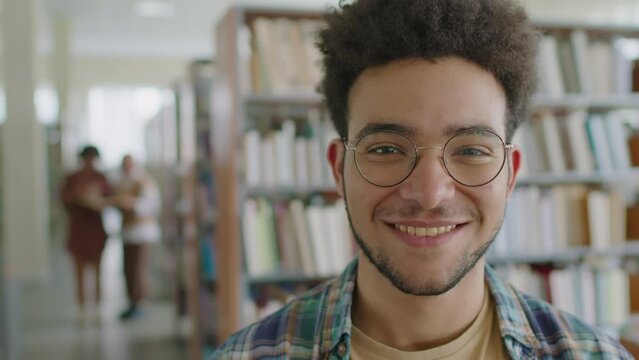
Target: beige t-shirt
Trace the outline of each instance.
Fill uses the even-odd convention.
[[[455,360],[480,359],[509,359],[502,342],[497,315],[494,308],[494,302],[487,288],[480,312],[469,328],[457,338],[446,344],[426,350],[412,352],[400,351],[371,339],[354,325],[352,330],[351,353],[351,359],[358,360],[368,359],[373,360],[424,360],[447,359]]]

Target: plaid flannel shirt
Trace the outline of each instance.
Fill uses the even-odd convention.
[[[231,336],[213,355],[213,359],[346,359],[350,358],[351,316],[351,307],[356,278],[357,259],[354,259],[340,276],[310,291],[289,303],[277,312]],[[504,346],[512,359],[632,359],[631,355],[617,342],[598,330],[567,313],[552,308],[548,303],[521,293],[502,280],[488,264],[485,269],[487,281],[496,306]]]

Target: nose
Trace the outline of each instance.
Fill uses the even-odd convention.
[[[431,151],[424,151],[420,149],[420,153],[416,161],[415,167],[409,177],[400,184],[399,193],[402,198],[416,201],[422,205],[425,209],[433,209],[440,205],[444,202],[453,198],[455,194],[455,182],[445,169],[441,155],[441,150],[435,151],[434,147]]]

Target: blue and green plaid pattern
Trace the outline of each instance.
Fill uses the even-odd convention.
[[[357,259],[354,259],[341,275],[294,300],[277,312],[231,336],[213,355],[213,359],[348,359],[350,352],[351,318],[350,313],[356,278]],[[486,266],[486,278],[496,305],[504,345],[512,359],[632,359],[631,355],[615,340],[571,315],[553,308],[545,302],[522,293],[503,281],[490,266]]]

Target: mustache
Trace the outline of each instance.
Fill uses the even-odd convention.
[[[474,209],[467,207],[454,208],[446,205],[440,205],[432,209],[426,209],[416,201],[410,199],[399,204],[385,205],[376,208],[373,213],[373,218],[386,218],[390,217],[409,218],[414,218],[425,214],[438,217],[447,218],[480,219],[479,213]]]

